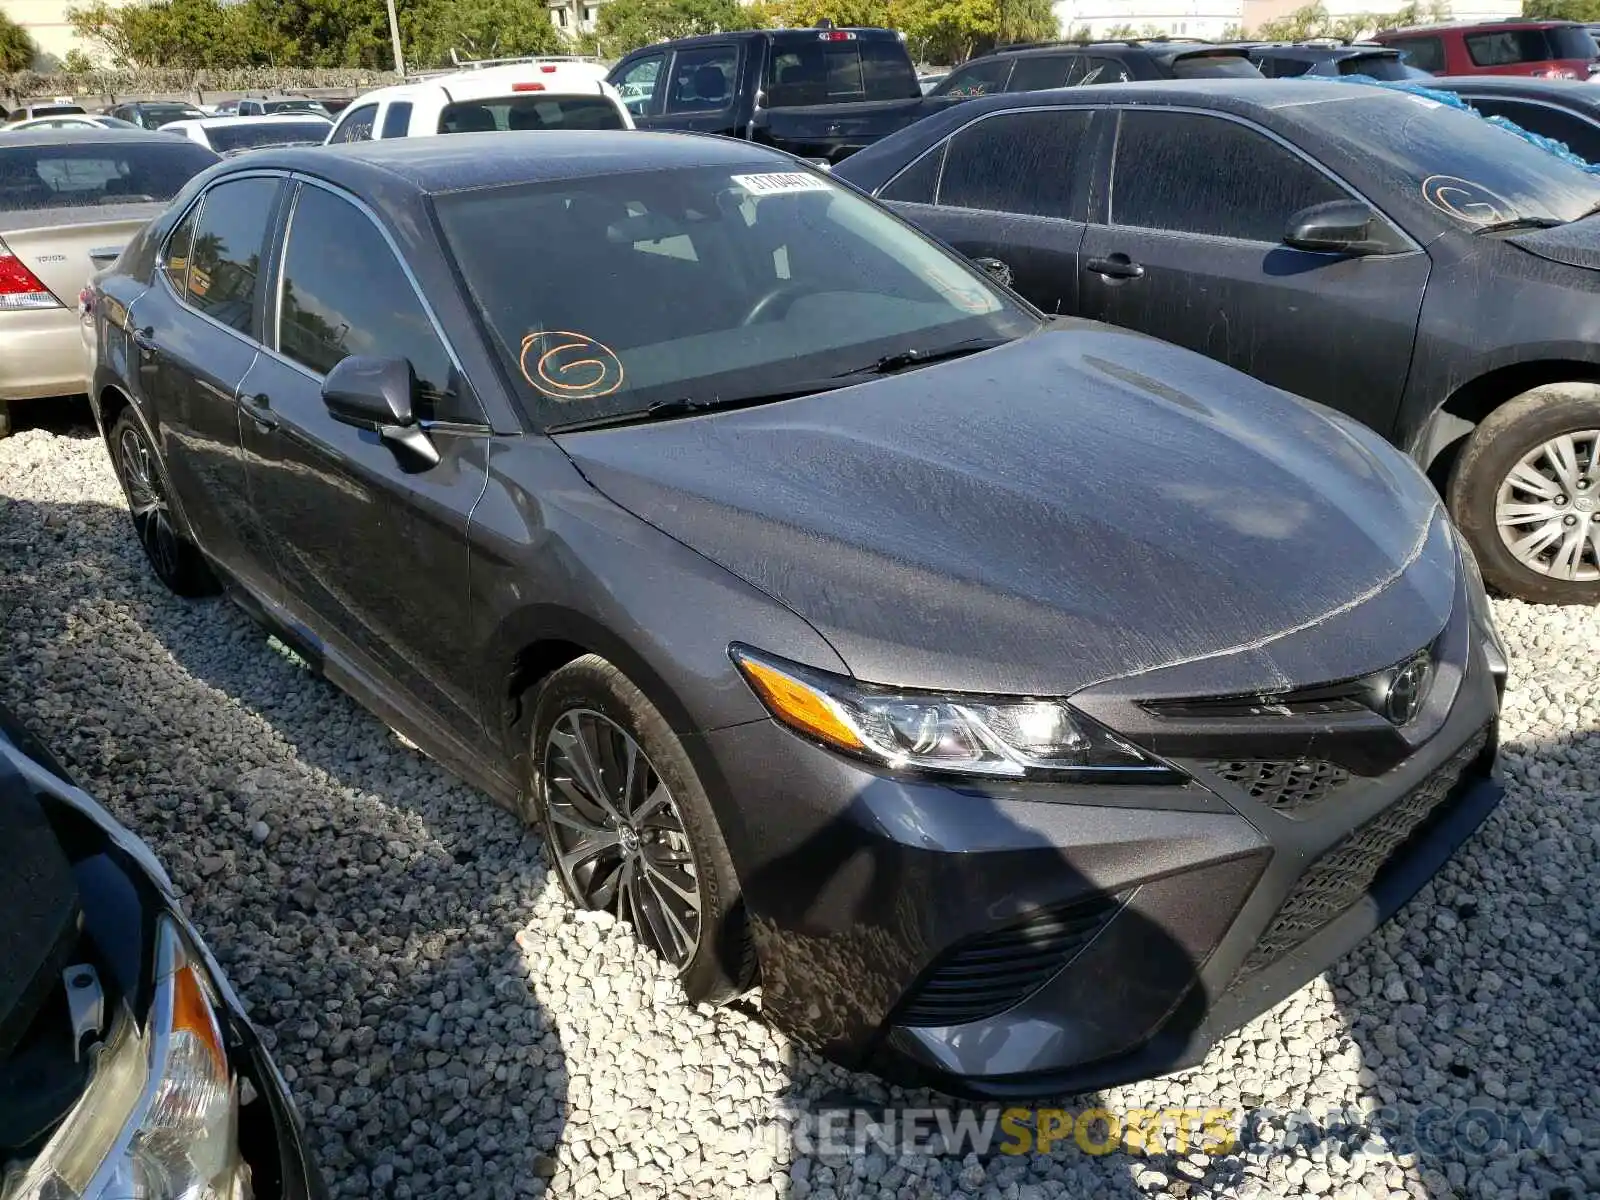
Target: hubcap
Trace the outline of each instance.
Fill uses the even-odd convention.
[[[608,911],[631,924],[640,940],[673,965],[682,968],[692,956],[700,937],[702,914],[699,882],[682,816],[673,796],[635,740],[612,720],[590,709],[569,710],[556,721],[545,745],[542,777],[554,859],[571,894],[588,909]]]
[[[1545,576],[1576,582],[1600,581],[1600,513],[1596,513],[1596,497],[1600,490],[1600,430],[1587,430],[1561,435],[1534,448],[1517,463],[1499,487],[1495,513],[1497,526],[1503,542],[1521,564]]]
[[[128,427],[120,436],[118,450],[121,477],[138,538],[157,571],[165,580],[177,574],[177,541],[162,479],[149,446],[136,430]]]

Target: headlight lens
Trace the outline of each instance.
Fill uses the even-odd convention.
[[[889,767],[1006,778],[1059,778],[1117,782],[1167,783],[1182,781],[1185,776],[1083,717],[1064,702],[1051,699],[975,697],[906,692],[864,684],[796,665],[738,645],[730,648],[734,662],[769,711],[789,727],[832,748]]]
[[[158,928],[156,996],[142,1025],[124,1011],[106,1042],[95,1052],[98,1056],[85,1094],[25,1174],[4,1189],[4,1200],[233,1200],[247,1194],[246,1175],[237,1151],[237,1091],[227,1060],[211,990],[198,957],[189,952],[174,922],[163,918]]]

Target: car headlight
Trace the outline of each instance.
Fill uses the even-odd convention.
[[[198,956],[189,951],[174,921],[165,917],[158,924],[156,989],[150,1009],[142,1023],[124,1009],[106,1040],[90,1052],[95,1056],[85,1093],[26,1172],[3,1188],[3,1200],[236,1200],[248,1195],[247,1172],[237,1151],[237,1085],[227,1061],[212,990]]]
[[[735,644],[729,651],[739,670],[772,715],[798,733],[838,751],[891,768],[1020,779],[1046,778],[1103,782],[1171,783],[1184,781],[1184,774],[1129,744],[1057,699],[947,695],[869,685],[801,666]]]

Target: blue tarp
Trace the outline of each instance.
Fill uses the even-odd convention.
[[[1342,82],[1385,88],[1416,95],[1466,112],[1512,133],[1588,173],[1600,175],[1600,164],[1593,164],[1571,152],[1565,144],[1527,130],[1500,116],[1485,117],[1458,95],[1429,87],[1425,84],[1402,81],[1385,81],[1357,75],[1333,76]],[[1330,77],[1305,75],[1298,78],[1322,82],[1328,82]]]

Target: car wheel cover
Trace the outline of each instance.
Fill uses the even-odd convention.
[[[1534,447],[1517,462],[1500,485],[1495,506],[1496,525],[1504,545],[1522,566],[1547,577],[1572,582],[1600,581],[1600,430],[1584,430],[1561,434]]]
[[[671,792],[637,742],[616,723],[596,711],[579,708],[563,712],[554,723],[544,748],[542,778],[551,854],[571,895],[587,909],[608,911],[631,924],[637,937],[673,966],[683,968],[693,956],[701,935],[702,907],[698,874],[680,809]]]
[[[152,451],[137,429],[125,428],[120,436],[118,450],[120,471],[137,535],[158,574],[165,580],[173,579],[178,573],[178,546],[164,485]]]

